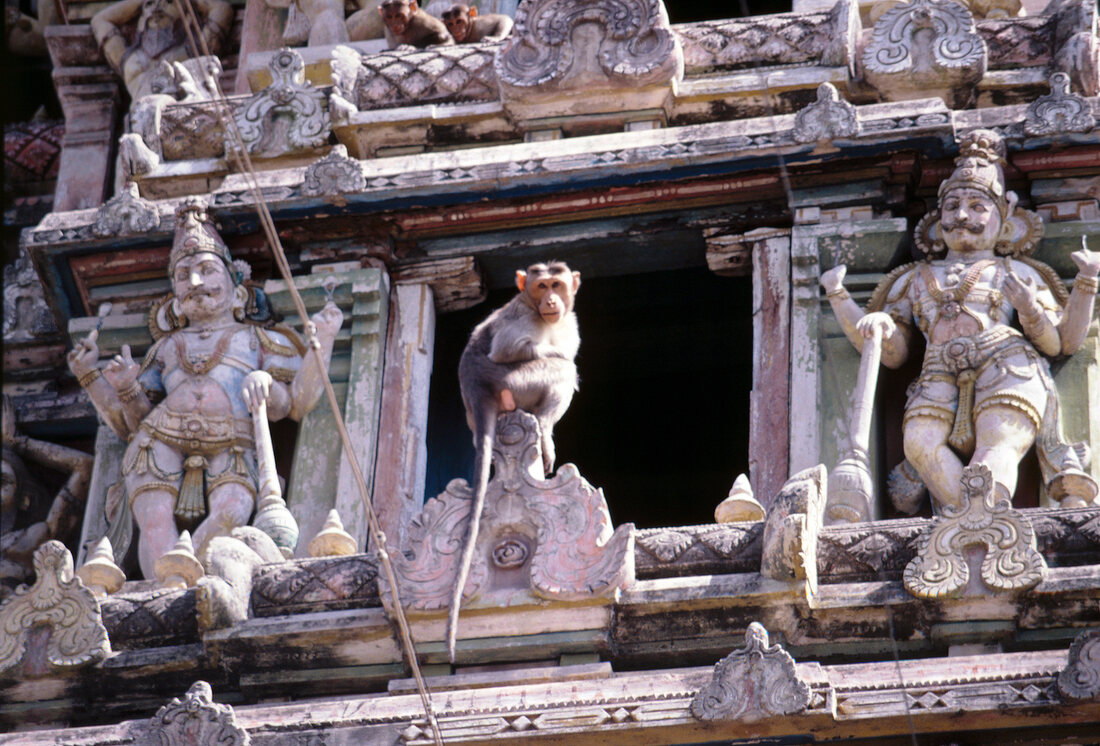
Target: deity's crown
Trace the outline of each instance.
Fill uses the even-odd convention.
[[[182,258],[205,252],[213,253],[221,258],[236,283],[240,283],[239,270],[235,265],[227,246],[218,233],[207,213],[207,203],[202,198],[189,197],[176,209],[176,228],[169,261],[169,275],[171,276],[175,266]]]
[[[950,190],[961,188],[971,188],[986,192],[998,205],[1003,215],[1007,208],[1005,182],[1003,168],[1005,150],[1002,138],[996,133],[990,130],[978,129],[965,134],[959,142],[959,155],[955,161],[956,167],[952,175],[941,183],[938,193],[941,200]]]

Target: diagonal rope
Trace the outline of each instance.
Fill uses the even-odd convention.
[[[387,549],[386,538],[380,527],[359,462],[354,452],[332,384],[327,374],[321,376],[327,401],[331,410],[347,461],[350,467],[368,519],[368,531],[389,585],[392,600],[388,604],[384,593],[380,593],[383,609],[390,621],[396,624],[402,649],[409,663],[434,741],[439,746],[443,745],[443,738],[419,664],[407,619],[400,598],[397,579]],[[227,155],[235,161],[252,196],[262,226],[281,276],[285,282],[307,337],[310,350],[321,370],[326,370],[315,326],[309,319],[308,312],[294,283],[290,267],[245,144],[228,101],[218,81],[208,67],[202,66],[202,74],[206,77],[207,88],[213,93],[219,121],[232,138],[233,147],[226,143]],[[213,56],[205,39],[191,0],[173,0],[182,20],[188,38],[195,51],[207,56]]]

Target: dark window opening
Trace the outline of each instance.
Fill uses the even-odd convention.
[[[569,410],[554,431],[559,464],[574,462],[590,484],[603,489],[615,524],[633,521],[641,528],[714,522],[713,509],[726,495],[737,474],[748,471],[749,394],[752,374],[751,278],[720,278],[702,267],[616,277],[584,278],[576,307],[583,341],[577,361],[581,385]],[[473,447],[458,389],[457,362],[470,332],[490,311],[508,301],[514,290],[493,291],[485,304],[438,318],[427,439],[429,459],[426,498],[437,496],[451,479],[472,477]]]

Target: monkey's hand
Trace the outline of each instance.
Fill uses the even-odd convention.
[[[72,351],[68,352],[67,361],[70,369],[74,376],[79,378],[91,371],[94,367],[99,358],[99,350],[96,342],[98,338],[98,330],[93,330],[89,335],[75,345]]]
[[[831,293],[842,288],[844,279],[846,275],[846,265],[840,264],[821,275],[820,283],[827,293]]]
[[[873,312],[865,315],[857,322],[856,329],[863,338],[867,339],[871,339],[877,329],[880,335],[880,339],[886,339],[892,336],[895,332],[897,327],[893,318],[888,314],[881,312]]]

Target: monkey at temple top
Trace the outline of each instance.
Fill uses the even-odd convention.
[[[566,411],[577,388],[577,373],[574,361],[581,341],[573,307],[581,276],[562,262],[536,263],[516,273],[517,295],[475,328],[459,362],[459,383],[468,423],[475,437],[474,499],[467,534],[451,602],[447,633],[448,654],[454,663],[457,623],[463,592],[475,548],[479,524],[489,478],[497,418],[500,413],[521,409],[535,416],[540,426],[544,473],[550,475],[555,459],[553,428]]]
[[[379,9],[385,28],[384,34],[390,50],[405,44],[418,48],[423,48],[434,45],[453,45],[454,41],[443,22],[419,8],[417,0],[384,0]]]
[[[502,14],[491,14],[479,15],[477,7],[471,7],[461,3],[453,5],[442,14],[442,19],[455,42],[459,44],[502,40],[510,34],[513,24],[513,18]]]

